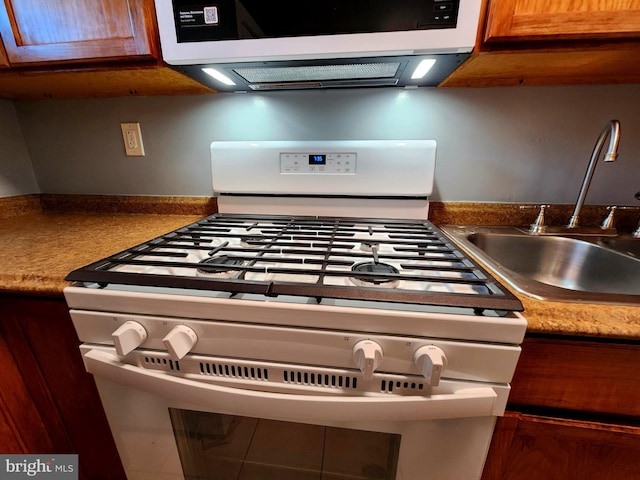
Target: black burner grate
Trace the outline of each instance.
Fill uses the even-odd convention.
[[[190,225],[71,272],[65,280],[95,283],[100,285],[117,284],[219,291],[235,294],[251,293],[269,296],[289,295],[310,297],[318,299],[327,298],[463,307],[508,311],[523,311],[522,303],[486,271],[454,245],[430,222],[409,220],[216,214]],[[232,264],[232,276],[224,277],[202,275],[204,265],[219,264]],[[393,268],[356,268],[360,264],[370,265],[383,264]],[[211,267],[210,271],[218,271],[220,267]]]

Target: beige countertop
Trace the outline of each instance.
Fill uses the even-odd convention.
[[[63,288],[69,284],[63,279],[72,270],[196,221],[203,217],[195,215],[104,214],[94,213],[44,213],[40,212],[0,219],[0,293],[26,294],[44,296],[61,296]]]
[[[179,213],[165,214],[135,214],[37,211],[0,218],[0,293],[40,296],[62,296],[62,289],[68,284],[63,278],[72,270],[196,221],[206,214],[191,215],[186,213],[190,209],[181,209]],[[640,306],[622,306],[548,302],[536,300],[514,292],[521,300],[525,308],[524,316],[528,319],[529,332],[579,336],[589,336],[640,340]],[[455,219],[450,208],[448,220]]]

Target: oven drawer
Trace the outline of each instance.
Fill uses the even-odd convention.
[[[426,471],[431,472],[434,478],[479,480],[496,418],[504,409],[509,387],[442,380],[430,395],[370,393],[359,395],[332,393],[330,387],[297,386],[299,391],[290,393],[216,384],[204,375],[184,372],[185,363],[165,371],[122,363],[112,348],[84,344],[81,348],[87,369],[94,376],[111,429],[129,480],[194,478],[216,472],[216,479],[295,478],[422,480]],[[163,352],[145,351],[145,355],[162,359]]]
[[[228,372],[217,377],[209,375],[203,368],[205,361],[209,365],[223,365],[224,359],[191,355],[178,362],[171,361],[168,355],[150,351],[140,353],[141,362],[151,363],[151,368],[121,362],[113,349],[83,345],[82,349],[86,370],[96,376],[169,398],[180,399],[185,398],[203,405],[215,404],[221,412],[248,416],[259,411],[262,418],[279,418],[286,415],[289,420],[338,422],[353,421],[408,421],[500,415],[504,413],[509,387],[502,385],[487,385],[443,380],[438,387],[410,390],[398,388],[396,394],[376,387],[391,382],[407,383],[408,377],[375,374],[372,380],[373,388],[358,388],[358,376],[351,377],[356,387],[331,388],[331,380],[325,383],[324,378],[349,378],[354,372],[318,367],[310,368],[320,380],[315,384],[297,380],[307,372],[304,366],[268,363],[232,361],[235,375]],[[152,368],[156,364],[168,367],[163,369]],[[151,357],[156,357],[156,362],[145,362]],[[414,385],[420,381],[414,378]]]

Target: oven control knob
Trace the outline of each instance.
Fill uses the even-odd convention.
[[[375,369],[381,364],[383,358],[383,351],[381,346],[376,342],[369,340],[362,340],[355,344],[353,348],[353,360],[363,373],[364,380],[372,380]]]
[[[127,321],[120,326],[117,330],[112,333],[112,337],[114,342],[116,351],[119,356],[125,356],[143,343],[147,338],[147,332],[143,326],[139,323],[134,321]]]
[[[185,325],[178,325],[171,330],[162,340],[163,343],[167,349],[172,359],[176,361],[182,359],[191,349],[196,343],[198,339],[196,333],[189,327]]]
[[[438,386],[442,372],[447,367],[447,358],[444,351],[440,348],[434,345],[426,345],[417,349],[414,355],[414,361],[419,371],[423,375],[430,386]]]

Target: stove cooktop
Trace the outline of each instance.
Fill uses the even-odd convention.
[[[215,214],[202,220],[71,272],[65,280],[106,286],[114,284],[189,290],[227,292],[231,295],[256,294],[274,298],[289,296],[315,298],[318,303],[325,298],[335,299],[472,308],[478,315],[486,309],[501,311],[523,311],[519,300],[506,289],[475,261],[460,250],[436,227],[428,221],[360,218]]]

